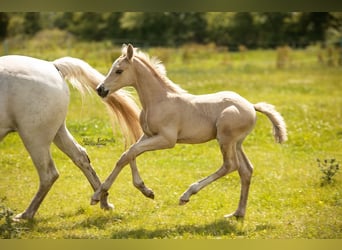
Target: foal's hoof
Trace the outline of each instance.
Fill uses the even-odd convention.
[[[95,193],[91,198],[90,204],[93,205],[95,205],[100,202],[100,198],[98,194]]]
[[[150,189],[148,189],[143,192],[143,193],[147,198],[154,199],[155,197],[154,192]]]
[[[145,196],[149,198],[151,199],[154,199],[155,197],[154,193],[152,192],[148,195]]]
[[[184,200],[180,199],[179,201],[179,205],[184,205],[188,203],[190,201],[188,200]]]
[[[95,200],[92,198],[90,202],[90,205],[96,205],[99,201],[100,200]]]
[[[99,190],[96,191],[91,198],[91,200],[90,204],[92,205],[96,205],[101,199],[102,192],[100,188]]]

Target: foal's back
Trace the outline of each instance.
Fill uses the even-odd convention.
[[[252,127],[254,126],[256,114],[253,105],[235,92],[224,91],[216,93],[203,95],[193,95],[186,93],[180,95],[176,103],[173,99],[172,109],[177,109],[180,117],[179,128],[180,126],[177,142],[180,143],[202,143],[217,138],[217,126],[218,122],[223,116],[225,113],[225,123],[229,128],[229,124],[234,124],[235,128],[242,127]]]

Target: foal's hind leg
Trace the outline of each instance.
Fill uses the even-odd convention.
[[[235,146],[235,142],[229,142],[228,140],[227,144],[221,144],[221,149],[223,156],[223,164],[220,169],[219,168],[216,172],[209,176],[197,182],[192,184],[182,195],[179,202],[180,205],[186,204],[189,200],[192,195],[195,194],[202,189],[211,183],[222,177],[235,170],[238,168],[238,162],[236,154]]]
[[[76,141],[67,129],[64,123],[57,133],[55,137],[54,142],[58,147],[62,151],[77,165],[86,177],[91,185],[94,191],[100,187],[101,183],[96,173],[91,165],[90,161],[85,149],[76,142]],[[100,199],[101,204],[101,208],[108,210],[113,208],[113,205],[108,203],[107,199],[108,193],[103,193]]]
[[[241,145],[242,141],[241,142],[237,144],[237,153],[239,160],[240,166],[238,170],[240,178],[241,184],[241,190],[240,199],[239,203],[238,208],[235,212],[231,214],[225,215],[225,218],[228,218],[234,216],[238,218],[243,218],[245,214],[246,210],[247,203],[250,184],[253,171],[253,167],[251,163],[245,154],[243,150]]]

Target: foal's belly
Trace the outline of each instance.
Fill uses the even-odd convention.
[[[180,129],[178,135],[177,143],[184,143],[195,144],[202,143],[215,139],[217,131],[215,123],[212,122],[208,120],[202,119],[198,119],[197,121],[195,120],[192,122],[187,122],[187,124]]]
[[[244,120],[248,120],[249,115],[255,113],[253,106],[246,100],[234,92],[220,92],[212,94],[193,96],[195,95],[188,95],[187,101],[184,101],[179,109],[182,110],[181,115],[181,121],[179,128],[178,138],[177,143],[201,143],[216,139],[217,135],[217,122],[221,119],[224,112],[230,107],[234,107],[231,119],[226,120],[227,125],[232,122],[235,123],[235,119],[238,117],[244,117]],[[240,126],[243,126],[242,122]]]

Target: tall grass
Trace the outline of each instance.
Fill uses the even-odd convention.
[[[274,104],[284,117],[288,125],[289,141],[283,145],[274,144],[271,134],[271,126],[266,117],[259,115],[256,127],[244,143],[245,151],[255,167],[245,221],[241,223],[232,219],[223,219],[223,215],[234,211],[237,206],[240,186],[238,174],[233,173],[215,182],[194,196],[186,206],[178,206],[178,198],[191,183],[212,173],[221,165],[221,155],[215,141],[199,145],[178,145],[173,149],[146,153],[138,157],[137,162],[144,182],[155,191],[156,197],[153,201],[145,198],[132,186],[130,168],[124,169],[110,190],[109,198],[115,205],[115,210],[111,212],[102,211],[99,207],[89,205],[92,190],[84,177],[71,161],[52,145],[52,153],[60,173],[60,177],[46,198],[33,221],[19,223],[17,227],[24,228],[16,237],[25,238],[128,238],[218,239],[251,238],[255,239],[278,238],[342,238],[342,178],[339,172],[334,175],[335,182],[321,186],[322,173],[317,166],[317,159],[334,159],[341,163],[342,133],[342,72],[340,67],[329,67],[318,63],[315,47],[304,50],[290,50],[291,64],[281,69],[276,68],[277,51],[268,50],[231,52],[211,46],[190,46],[182,48],[149,48],[145,50],[152,56],[159,56],[164,62],[170,78],[191,93],[200,94],[224,90],[236,91],[252,102],[265,101]],[[96,95],[88,96],[82,101],[81,95],[72,89],[67,123],[71,132],[81,144],[86,147],[94,167],[102,180],[107,177],[124,149],[124,142],[118,129],[113,135],[106,110]],[[17,213],[25,209],[37,188],[38,178],[27,152],[16,134],[11,134],[0,143],[0,197],[6,197],[2,204]],[[37,44],[8,49],[10,53],[29,55],[49,60],[68,55],[82,58],[105,74],[115,57],[120,54],[120,45],[116,46],[109,43],[81,43],[74,41],[67,46],[51,50],[40,49]],[[105,141],[104,145],[96,143],[99,139]]]

